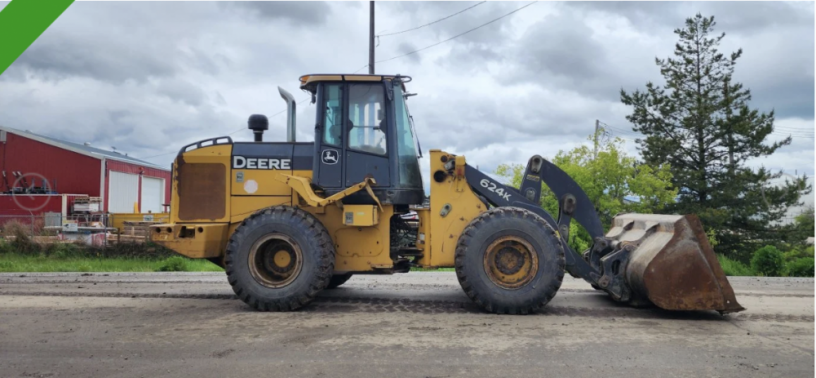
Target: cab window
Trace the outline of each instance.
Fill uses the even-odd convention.
[[[386,119],[384,102],[384,86],[379,83],[376,84],[349,84],[348,133],[348,149],[383,155],[387,153],[385,133]]]

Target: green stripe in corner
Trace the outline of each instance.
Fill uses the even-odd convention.
[[[71,5],[75,0],[13,0],[0,11],[0,75]]]

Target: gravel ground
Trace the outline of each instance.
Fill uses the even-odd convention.
[[[110,377],[253,376],[456,377],[533,376],[708,377],[812,377],[814,373],[814,279],[734,277],[729,279],[745,312],[723,316],[713,312],[676,313],[652,309],[635,309],[612,302],[607,296],[568,276],[556,297],[538,314],[527,316],[499,316],[481,312],[462,292],[452,272],[419,272],[390,276],[355,276],[339,289],[327,291],[306,309],[292,313],[259,313],[235,299],[223,273],[0,274],[0,377]]]

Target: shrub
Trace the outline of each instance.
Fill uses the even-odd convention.
[[[158,271],[168,271],[172,272],[177,271],[188,271],[187,261],[183,257],[179,256],[174,256],[168,258],[162,262],[161,266],[159,267]]]
[[[7,238],[12,236],[11,247],[15,252],[23,254],[35,254],[41,251],[42,247],[31,238],[31,226],[22,223],[16,220],[12,220],[3,224],[2,228],[3,236]]]
[[[795,247],[788,251],[784,252],[785,262],[792,262],[800,258],[810,257],[813,258],[814,256],[814,246],[800,247]]]
[[[79,245],[74,243],[53,243],[45,246],[45,252],[46,256],[60,259],[81,257],[85,257],[87,253],[86,249]]]
[[[802,257],[804,258],[799,258],[787,264],[787,272],[789,276],[796,277],[814,277],[814,258],[810,257]]]
[[[751,260],[751,267],[756,274],[764,276],[781,276],[784,270],[784,258],[783,253],[773,246],[766,246],[755,251]]]
[[[726,276],[751,276],[755,275],[755,274],[750,267],[736,260],[731,259],[722,255],[718,254],[717,258]]]
[[[0,254],[9,254],[14,252],[15,251],[11,244],[5,240],[0,240]]]

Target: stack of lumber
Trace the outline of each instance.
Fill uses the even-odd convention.
[[[110,236],[108,240],[116,242],[131,242],[142,243],[149,240],[149,232],[150,234],[149,226],[160,223],[162,222],[132,221],[125,221],[123,228],[118,234]]]

